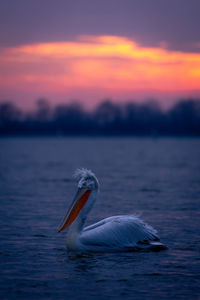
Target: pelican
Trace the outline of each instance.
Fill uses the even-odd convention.
[[[88,214],[92,208],[98,196],[99,183],[94,173],[87,169],[78,169],[75,174],[75,176],[78,180],[78,190],[72,203],[61,225],[57,231],[60,232],[68,227],[66,242],[67,249],[70,251],[81,252],[120,252],[140,250],[161,250],[166,249],[166,246],[159,242],[159,238],[155,229],[147,224],[136,215],[123,215],[108,217],[94,224],[83,228]]]

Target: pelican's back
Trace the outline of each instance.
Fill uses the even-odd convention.
[[[155,229],[154,229],[143,221],[137,216],[126,216],[114,216],[103,220],[90,226],[86,227],[83,231],[81,235],[81,242],[88,250],[95,251],[129,251],[139,249],[146,249],[152,247],[160,247],[162,244],[158,242],[159,238]]]

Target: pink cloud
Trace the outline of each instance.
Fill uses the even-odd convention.
[[[21,94],[22,103],[24,97],[30,101],[42,96],[59,101],[69,100],[71,98],[82,99],[90,106],[92,101],[96,101],[101,98],[108,97],[121,100],[123,99],[139,97],[147,98],[162,95],[174,95],[191,94],[200,90],[200,53],[187,53],[167,50],[164,43],[157,48],[141,47],[132,40],[116,36],[92,36],[88,37],[81,37],[77,40],[72,42],[69,41],[60,43],[43,43],[10,48],[0,48],[0,67],[1,71],[0,76],[0,99],[12,97],[13,100],[18,99]]]

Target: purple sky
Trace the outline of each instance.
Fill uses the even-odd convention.
[[[47,42],[63,41],[75,38],[80,35],[115,35],[129,37],[146,46],[155,46],[164,41],[167,42],[170,48],[185,51],[200,51],[200,0],[103,0],[99,1],[91,0],[44,0],[40,1],[36,0],[21,0],[17,1],[9,0],[4,1],[0,0],[0,45],[6,46],[40,42]]]
[[[88,105],[107,97],[120,101],[131,99],[157,98],[168,103],[180,97],[200,96],[200,0],[67,0],[0,0],[0,101],[7,99],[14,101],[23,106],[32,105],[39,97],[46,97],[55,102],[69,101],[73,99],[80,99]],[[69,57],[62,52],[66,46],[71,51]],[[101,41],[102,36],[112,36],[110,41]],[[117,46],[122,47],[119,42],[122,42],[124,51],[116,52]],[[98,41],[100,48],[95,49],[95,37]],[[53,47],[57,47],[57,54],[52,51]],[[102,57],[102,47],[107,50]],[[42,45],[38,51],[39,42]],[[130,54],[127,49],[132,49]],[[112,39],[116,40],[113,45]]]

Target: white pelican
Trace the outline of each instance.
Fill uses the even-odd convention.
[[[78,190],[74,200],[67,213],[67,214],[58,230],[58,233],[68,227],[66,243],[67,249],[72,251],[81,252],[89,251],[96,252],[134,251],[135,250],[145,249],[152,250],[160,250],[168,248],[160,243],[155,229],[154,229],[143,221],[138,216],[132,215],[125,215],[109,217],[89,226],[83,228],[87,216],[95,203],[98,193],[99,184],[97,179],[93,172],[87,169],[78,169],[75,174],[75,177],[79,179],[78,186]]]

